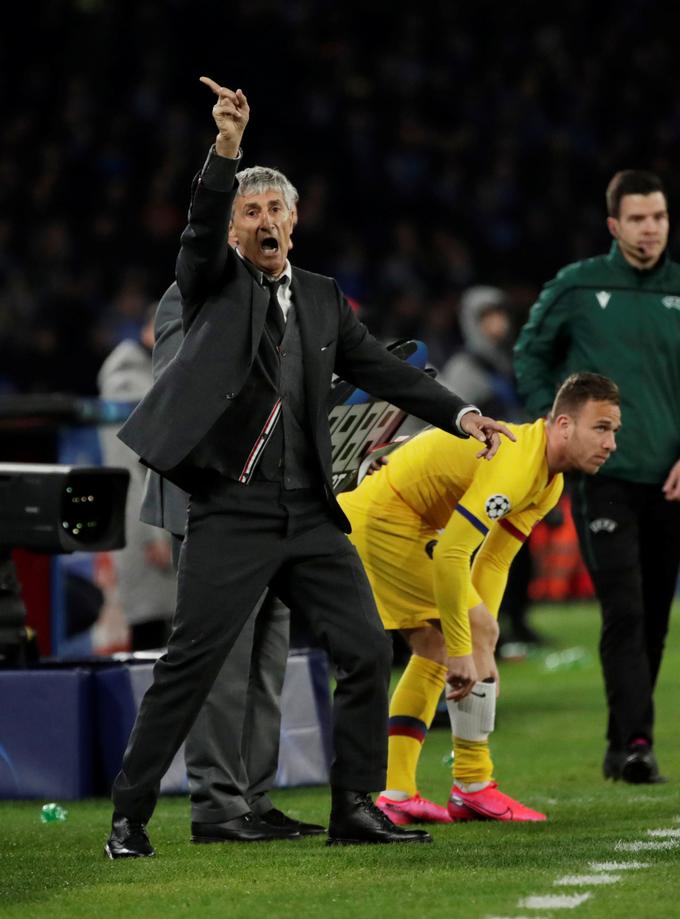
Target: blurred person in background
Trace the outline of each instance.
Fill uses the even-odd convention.
[[[134,453],[117,438],[115,426],[109,425],[102,428],[100,434],[105,465],[125,467],[131,473],[126,505],[126,547],[112,554],[115,565],[118,595],[123,612],[130,629],[130,643],[132,651],[165,648],[176,601],[176,580],[173,568],[170,535],[139,520],[139,514],[144,487],[145,472]],[[138,402],[146,395],[153,382],[151,353],[154,341],[154,319],[156,308],[155,303],[148,308],[146,318],[137,339],[123,339],[104,360],[98,375],[99,394],[102,399],[125,402]]]
[[[512,352],[513,340],[511,311],[505,294],[499,287],[476,285],[465,290],[460,299],[460,326],[463,339],[462,347],[445,363],[437,379],[451,390],[463,393],[486,413],[491,413],[508,421],[519,422],[526,417],[517,396],[512,365]]]
[[[607,226],[613,239],[609,253],[566,266],[544,288],[516,342],[515,367],[520,394],[533,417],[547,412],[557,385],[564,374],[585,369],[608,375],[620,385],[623,425],[618,451],[603,474],[594,478],[578,475],[572,487],[572,510],[582,552],[601,605],[602,621],[600,652],[608,705],[607,748],[603,764],[604,777],[645,784],[662,782],[654,751],[654,690],[661,663],[680,560],[680,266],[667,253],[669,219],[666,192],[657,174],[638,170],[616,172],[606,190]]]

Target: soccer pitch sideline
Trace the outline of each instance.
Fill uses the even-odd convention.
[[[671,777],[667,785],[640,786],[606,783],[599,772],[604,749],[603,693],[596,650],[599,617],[592,605],[535,609],[531,622],[553,645],[524,661],[502,663],[497,730],[492,740],[497,779],[504,790],[550,816],[543,824],[507,824],[484,822],[434,827],[434,845],[326,847],[323,837],[280,843],[189,845],[189,810],[185,799],[163,798],[149,827],[158,855],[153,859],[111,862],[102,853],[111,815],[108,801],[63,802],[69,813],[64,823],[40,824],[40,802],[0,802],[0,916],[5,917],[204,917],[247,919],[286,917],[460,919],[573,917],[577,919],[673,919],[680,916],[680,725],[677,718],[680,693],[680,609],[677,603],[657,694],[657,750],[662,772]],[[445,762],[450,746],[448,731],[439,728],[430,732],[423,752],[420,780],[422,793],[444,804],[451,780]],[[325,823],[329,805],[328,791],[324,788],[276,792],[276,803],[293,816]]]

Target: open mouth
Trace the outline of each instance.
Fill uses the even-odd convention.
[[[277,239],[271,236],[263,238],[260,243],[261,248],[266,252],[277,252],[279,249],[279,244]]]

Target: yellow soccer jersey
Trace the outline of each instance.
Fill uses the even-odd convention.
[[[392,453],[386,466],[378,473],[366,478],[354,492],[341,496],[341,503],[351,519],[353,510],[363,513],[368,526],[372,517],[394,525],[395,539],[404,525],[404,504],[427,527],[441,532],[433,557],[434,594],[449,654],[455,656],[471,653],[471,639],[467,607],[471,585],[492,613],[498,615],[510,563],[535,524],[557,503],[563,487],[562,474],[550,478],[547,464],[545,422],[541,419],[532,424],[508,425],[517,438],[516,444],[504,439],[497,455],[490,461],[476,459],[481,446],[475,439],[458,439],[437,429],[426,430]],[[479,546],[472,569],[469,558]]]

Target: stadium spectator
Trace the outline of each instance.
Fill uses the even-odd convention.
[[[265,12],[271,29],[262,46],[277,57],[299,110],[284,115],[254,59],[242,47],[233,51],[229,63],[254,90],[264,122],[254,126],[249,145],[257,159],[304,176],[303,199],[310,204],[297,235],[298,258],[339,279],[362,304],[372,331],[384,340],[393,336],[394,271],[382,272],[398,248],[393,227],[408,223],[415,240],[403,289],[421,315],[411,317],[409,329],[429,344],[432,362],[440,368],[460,341],[453,309],[448,329],[430,337],[433,304],[478,282],[528,290],[527,304],[562,263],[599,251],[604,232],[592,200],[621,161],[645,162],[667,177],[671,199],[680,198],[680,175],[673,167],[679,127],[674,91],[680,64],[665,36],[661,7],[635,1],[621,8],[582,0],[533,12],[507,7],[488,17],[475,5],[416,6],[387,22],[377,9],[362,9],[360,30],[354,5],[302,0],[286,5],[235,0],[228,4],[205,0],[200,18],[187,0],[165,6],[146,0],[130,4],[43,0],[16,9],[16,34],[31,34],[30,47],[8,40],[3,47],[3,142],[0,158],[0,310],[0,339],[0,373],[7,391],[70,391],[95,394],[97,369],[113,346],[122,272],[132,272],[144,303],[156,298],[173,272],[177,218],[184,213],[186,188],[205,143],[204,126],[195,112],[196,93],[177,64],[189,46],[221,61],[223,34],[245,34]],[[572,191],[576,182],[586,193],[576,202]],[[144,47],[143,36],[155,35],[154,48]],[[12,74],[27,74],[16,86]],[[601,92],[612,82],[617,92]]]
[[[292,268],[287,258],[297,217],[294,190],[282,174],[259,166],[236,174],[249,108],[244,95],[201,78],[219,98],[212,108],[218,136],[193,187],[189,216],[177,262],[177,280],[182,297],[184,338],[177,355],[121,429],[120,436],[148,464],[191,491],[189,515],[179,563],[178,603],[167,653],[155,666],[153,685],[144,697],[113,793],[115,810],[106,851],[111,858],[148,856],[154,854],[144,825],[153,813],[162,774],[192,724],[224,660],[262,592],[270,584],[286,605],[303,611],[337,667],[334,734],[335,757],[331,773],[332,807],[329,828],[330,842],[412,842],[429,840],[426,833],[396,828],[372,803],[369,792],[383,784],[389,648],[360,562],[341,533],[348,526],[330,486],[330,432],[325,408],[333,372],[460,436],[472,435],[483,444],[479,456],[493,457],[504,428],[380,346],[356,318],[333,279]],[[237,250],[225,245],[230,221]]]
[[[139,512],[144,486],[145,472],[134,453],[117,438],[115,426],[107,425],[99,431],[105,465],[127,468],[130,476],[126,505],[126,546],[113,554],[118,596],[129,630],[132,651],[165,648],[175,605],[175,577],[172,565],[170,536],[166,533],[139,520]],[[155,302],[147,311],[146,321],[136,338],[126,338],[117,345],[101,366],[98,377],[99,392],[102,399],[135,403],[145,396],[153,382],[151,356],[154,339],[154,319],[156,306]]]
[[[654,752],[654,689],[659,672],[680,562],[680,276],[680,266],[667,256],[669,225],[666,193],[659,177],[649,172],[627,170],[615,173],[606,190],[607,225],[613,238],[609,254],[568,265],[543,289],[518,340],[514,354],[520,393],[533,416],[545,413],[561,376],[579,368],[608,374],[621,388],[623,426],[619,449],[603,476],[577,478],[572,491],[572,510],[584,559],[591,575],[602,610],[600,652],[608,706],[607,749],[603,764],[604,777],[635,783],[662,782]]]
[[[342,494],[338,499],[352,526],[351,539],[362,558],[385,629],[400,630],[413,654],[391,698],[387,784],[376,804],[398,824],[485,819],[534,821],[546,818],[497,790],[488,743],[495,719],[497,680],[494,652],[498,631],[496,620],[511,561],[538,521],[557,504],[563,485],[563,472],[574,468],[593,475],[615,449],[620,417],[618,388],[609,379],[593,374],[573,374],[559,390],[548,421],[512,426],[518,443],[507,445],[492,464],[478,464],[471,442],[456,441],[435,430],[425,431],[395,450],[385,467],[369,476],[353,491]],[[419,796],[416,774],[420,752],[446,681],[454,748],[453,785],[447,809]]]
[[[525,419],[525,414],[519,402],[515,387],[512,364],[512,318],[509,304],[502,290],[493,286],[477,285],[463,291],[460,302],[460,323],[463,340],[462,346],[442,368],[437,378],[452,391],[461,392],[487,414],[496,415],[510,421],[518,422]]]

